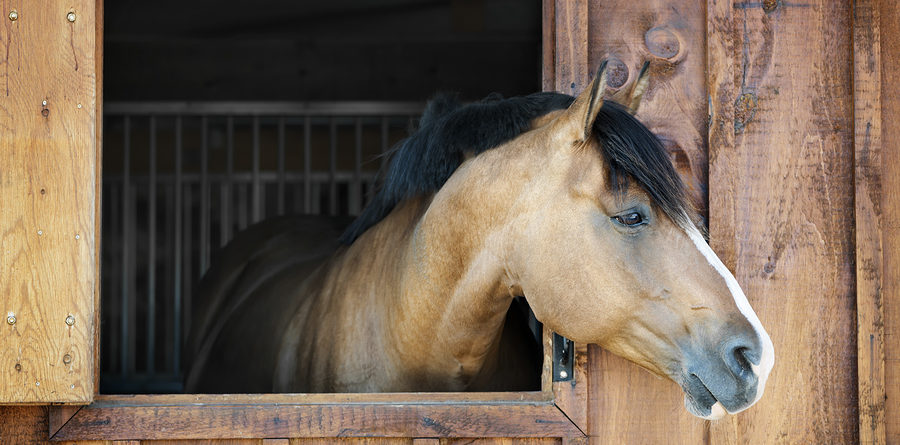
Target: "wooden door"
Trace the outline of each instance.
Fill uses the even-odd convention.
[[[92,0],[40,2],[29,0],[0,0],[0,183],[0,337],[0,404],[88,403],[93,398],[96,385],[99,230],[100,90],[101,8]]]

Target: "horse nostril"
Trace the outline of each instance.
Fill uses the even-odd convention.
[[[758,363],[759,359],[759,354],[750,346],[744,343],[740,343],[731,347],[726,353],[724,358],[727,365],[731,372],[739,379],[748,379],[755,376],[753,369],[754,362]]]

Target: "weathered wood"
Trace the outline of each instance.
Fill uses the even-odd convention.
[[[763,399],[749,410],[727,420],[711,423],[710,438],[714,443],[850,443],[858,441],[856,359],[853,216],[854,206],[851,83],[850,8],[847,3],[820,0],[803,2],[733,2],[733,31],[737,39],[733,54],[735,62],[733,91],[737,94],[734,115],[734,147],[710,145],[710,219],[711,245],[733,271],[775,344],[776,362]],[[729,89],[721,73],[711,75],[710,88]],[[725,105],[719,95],[711,112],[717,117]],[[721,23],[713,22],[711,32],[729,32]],[[717,3],[714,12],[726,7]],[[711,16],[717,21],[724,13]]]
[[[589,2],[585,0],[557,0],[554,9],[556,37],[555,37],[554,90],[560,92],[572,95],[576,95],[585,88],[594,73],[588,63],[587,47],[588,43],[588,10]]]
[[[900,147],[900,121],[896,118],[900,113],[900,97],[897,93],[897,88],[900,83],[900,10],[893,0],[878,0],[878,9],[880,13],[881,59],[881,97],[882,115],[888,118],[882,120],[881,172],[882,246],[883,261],[882,266],[882,288],[883,334],[885,367],[884,374],[886,403],[884,411],[886,443],[900,443],[900,223]]]
[[[857,324],[857,350],[859,413],[859,442],[863,444],[885,444],[884,320],[883,307],[882,194],[882,148],[880,14],[878,2],[871,0],[857,0],[853,5],[853,80],[855,192]]]
[[[64,424],[68,422],[81,408],[81,406],[73,405],[60,405],[56,406],[50,406],[48,410],[48,436],[52,438]]]
[[[76,0],[66,3],[0,2],[4,23],[0,28],[0,40],[4,47],[0,57],[0,127],[3,133],[0,142],[0,221],[0,312],[4,317],[0,330],[0,403],[88,403],[94,394],[95,346],[95,307],[98,255],[98,113],[95,6],[94,0]],[[10,10],[17,10],[17,21],[6,17]],[[74,21],[67,20],[68,12],[75,12]],[[74,324],[65,322],[70,315]]]
[[[705,213],[707,206],[707,124],[708,116],[707,93],[703,80],[706,67],[705,48],[705,22],[706,2],[702,0],[681,1],[676,3],[664,1],[605,0],[601,2],[591,2],[589,9],[589,37],[587,47],[587,65],[594,70],[601,62],[608,59],[611,68],[608,85],[614,95],[620,96],[629,91],[645,61],[650,61],[650,86],[642,99],[636,116],[660,137],[669,153],[673,163],[686,185],[695,207]],[[557,29],[564,25],[558,22]]]
[[[588,349],[586,344],[575,343],[575,353],[574,378],[570,381],[554,382],[552,385],[555,403],[566,416],[583,432],[588,431],[587,410],[587,403],[590,383],[588,369]]]
[[[589,3],[589,40],[580,50],[584,54],[557,61],[557,89],[574,82],[580,88],[580,77],[558,77],[568,72],[559,67],[564,63],[586,63],[591,68],[608,58],[612,70],[607,84],[615,97],[629,90],[645,60],[650,60],[651,81],[636,115],[662,138],[677,169],[687,185],[697,208],[706,209],[706,134],[707,102],[703,79],[705,67],[705,3],[698,0],[673,5],[669,2],[639,2],[615,0]],[[705,435],[705,423],[689,415],[684,408],[681,389],[670,381],[657,378],[634,365],[597,348],[590,347],[589,381],[588,435],[599,437],[599,442],[620,443],[648,442],[671,443],[699,443]],[[574,25],[561,22],[562,14],[558,12],[557,30]],[[576,68],[570,67],[570,72],[579,73]]]
[[[81,409],[56,435],[59,440],[123,440],[249,438],[346,437],[558,437],[583,435],[552,402],[449,402],[409,404],[394,402],[371,403],[305,404],[176,404],[165,401],[167,396],[157,396],[158,404],[100,401]]]

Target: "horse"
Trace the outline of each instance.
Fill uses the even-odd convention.
[[[512,308],[523,298],[543,327],[577,342],[593,343],[681,386],[689,413],[711,420],[746,409],[760,399],[775,359],[772,342],[733,275],[710,248],[682,183],[659,139],[632,115],[646,84],[645,68],[623,105],[604,99],[606,64],[578,97],[550,92],[464,104],[452,96],[437,97],[427,105],[417,130],[395,147],[380,187],[358,218],[349,221],[317,217],[286,217],[258,224],[235,238],[202,281],[194,305],[190,336],[185,347],[186,389],[191,392],[378,392],[507,390],[530,386],[541,365],[535,365],[532,336],[520,334],[527,326]]]

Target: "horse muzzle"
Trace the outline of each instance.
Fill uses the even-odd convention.
[[[761,341],[755,335],[744,337],[734,337],[718,347],[709,348],[707,353],[690,354],[694,358],[689,360],[679,382],[685,394],[685,405],[688,411],[698,417],[710,420],[719,419],[727,413],[734,414],[750,407],[761,397],[766,378],[771,366],[760,366],[763,358],[763,346]]]

